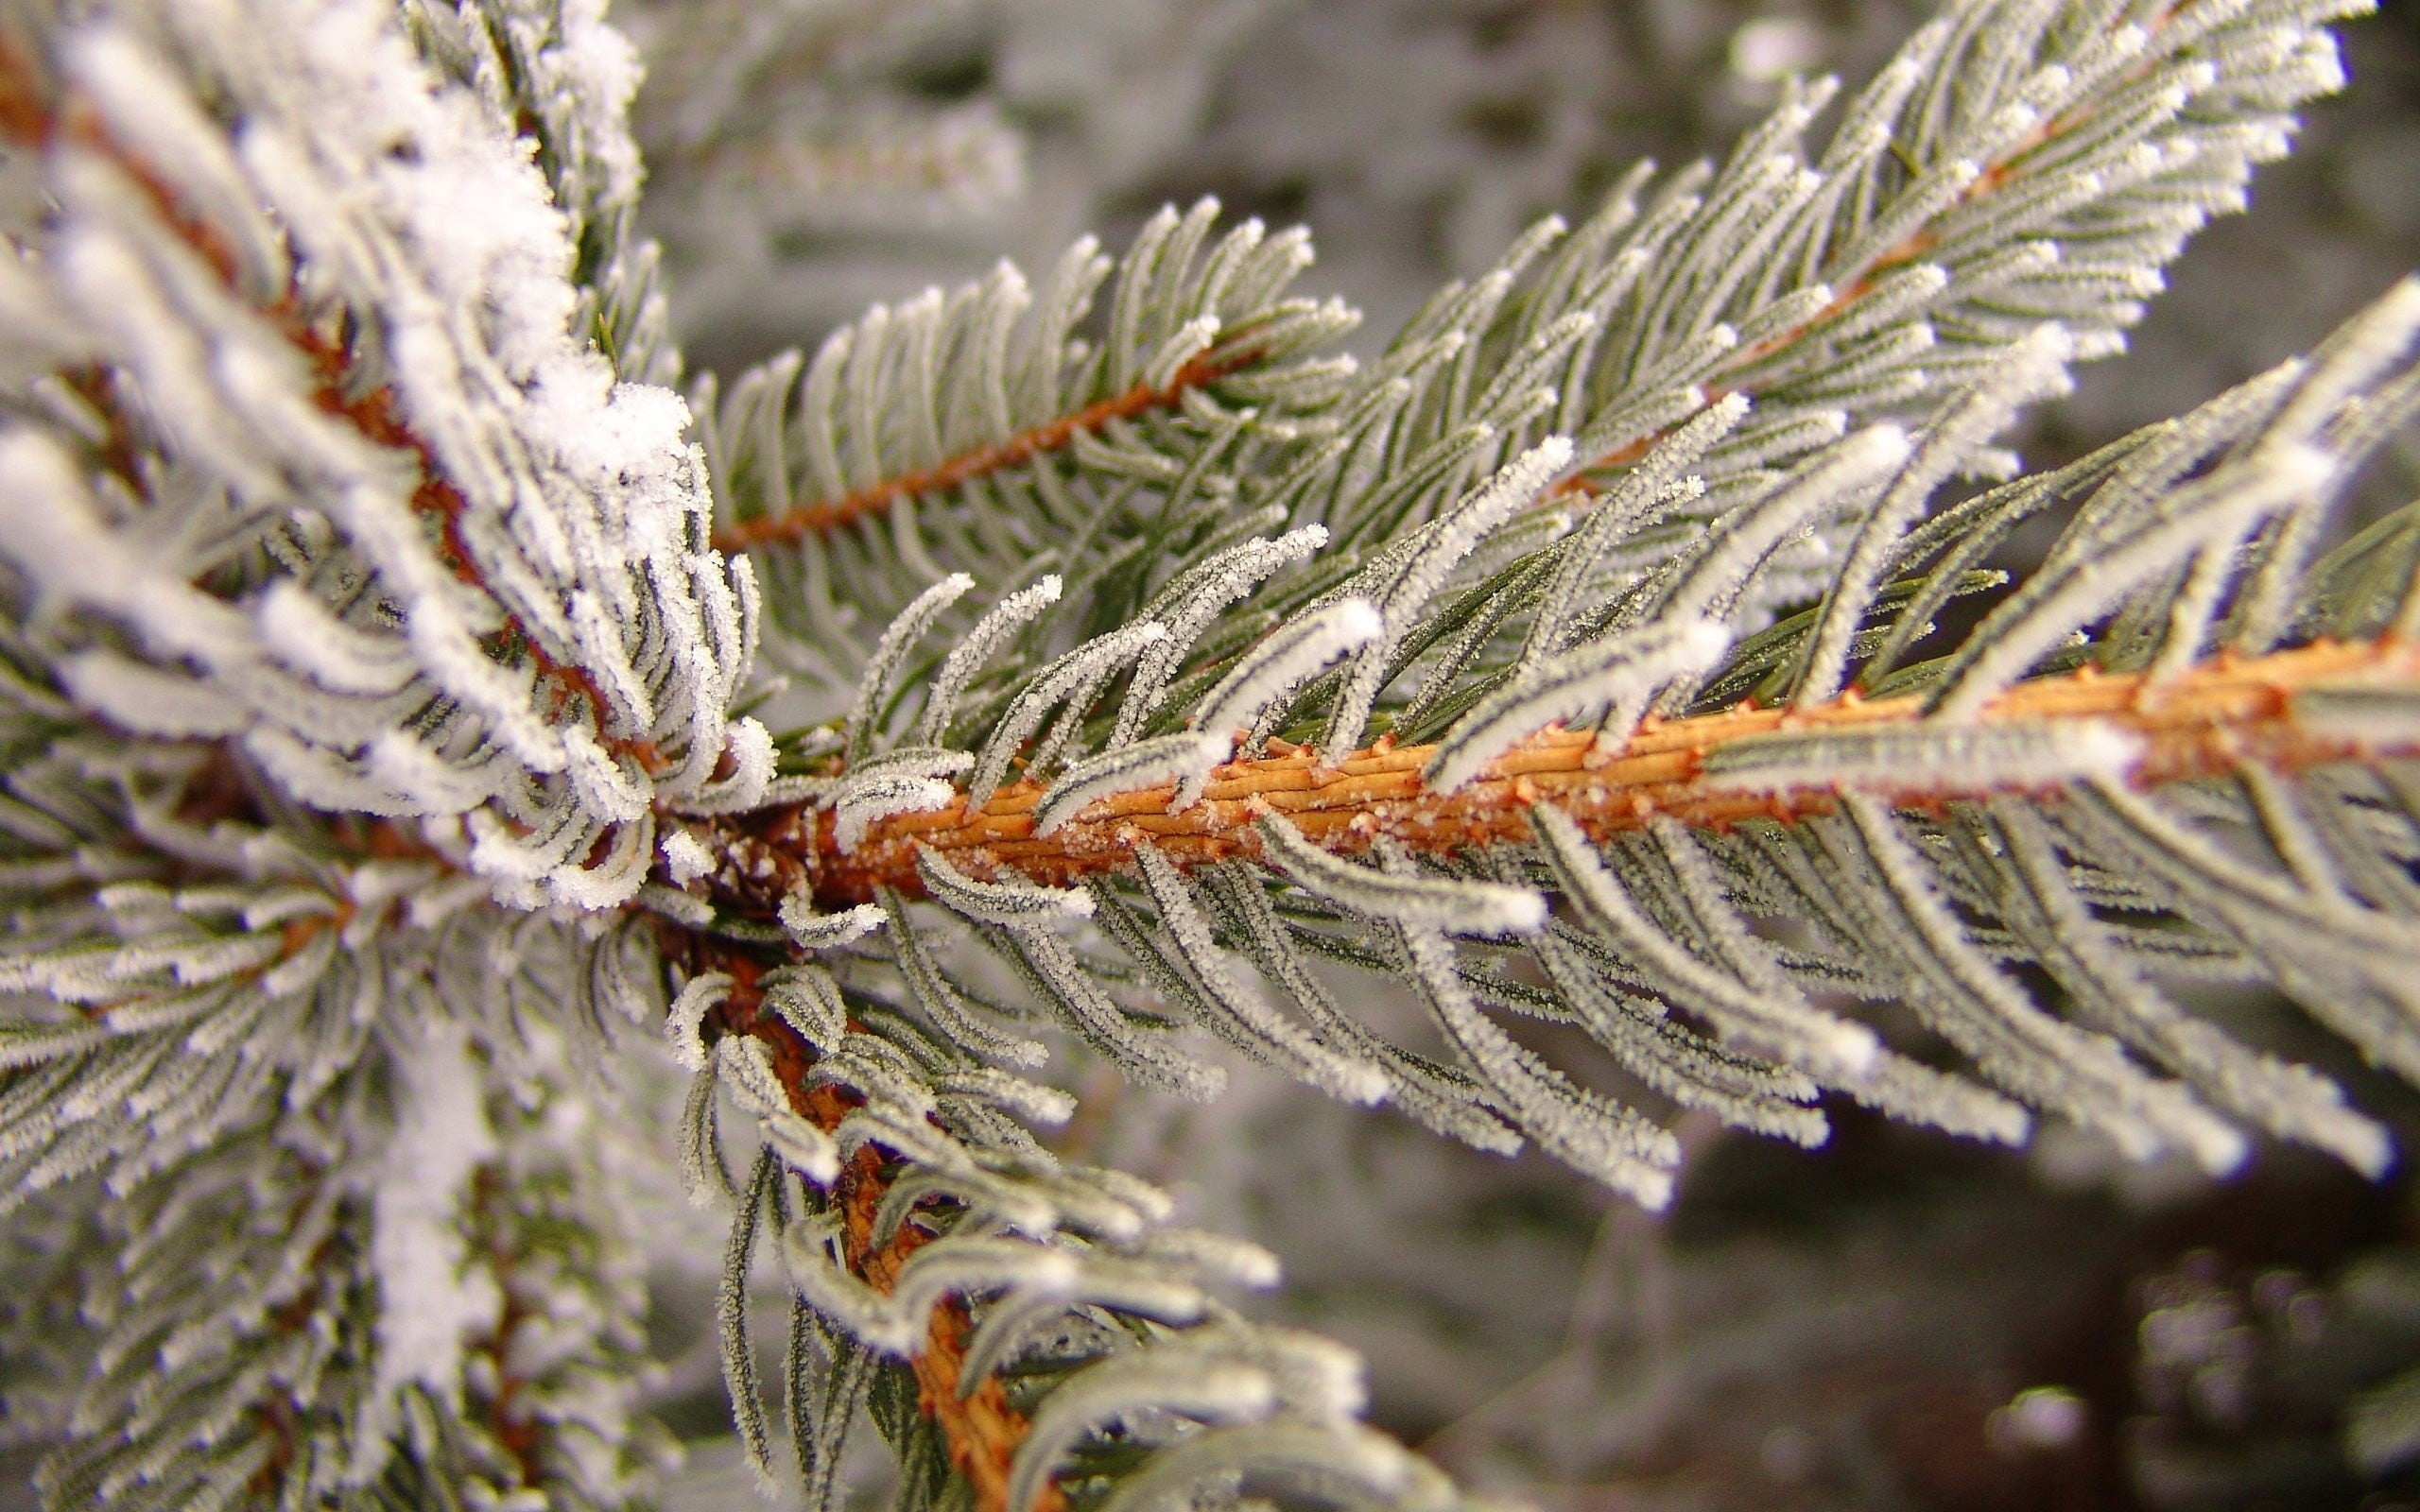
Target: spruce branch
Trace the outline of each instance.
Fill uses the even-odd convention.
[[[919,1410],[938,1424],[946,1440],[950,1462],[975,1489],[980,1512],[1006,1512],[1010,1466],[1029,1425],[1026,1417],[1011,1405],[996,1375],[966,1380],[963,1366],[972,1320],[964,1300],[950,1297],[932,1308],[922,1341],[908,1364],[917,1379]],[[712,1045],[725,1036],[744,1036],[764,1045],[790,1111],[830,1136],[865,1099],[810,1075],[820,1055],[768,1002],[761,985],[764,967],[751,955],[691,936],[675,946],[690,954],[693,971],[725,970],[732,979],[728,993],[700,1026],[702,1041]],[[843,1255],[850,1271],[883,1297],[895,1291],[905,1262],[935,1235],[916,1223],[900,1223],[887,1239],[877,1243],[874,1225],[896,1176],[908,1169],[897,1154],[869,1142],[849,1158],[833,1183],[828,1202],[840,1215]],[[1030,1506],[1029,1512],[1059,1512],[1064,1502],[1054,1486]]]
[[[1975,880],[1938,872],[1934,837],[2002,804],[2046,816],[2077,865],[2118,869],[2109,847],[2181,846],[2176,895],[2149,905],[2225,937],[2248,926],[2235,907],[2197,902],[2204,852],[2166,837],[2170,790],[2248,793],[2281,855],[2341,851],[2352,875],[2381,875],[2331,796],[2309,820],[2287,798],[2410,756],[2413,660],[2394,620],[2410,565],[2382,528],[2317,561],[2307,547],[2362,459],[2419,404],[2420,284],[2403,284],[2312,355],[2069,470],[2004,486],[1962,507],[1992,527],[2072,502],[2074,520],[2034,580],[2007,593],[1950,655],[1909,667],[1869,661],[1857,676],[1876,689],[1759,708],[1733,699],[1828,637],[1836,657],[1900,653],[1969,560],[1919,521],[1950,453],[2037,385],[2045,352],[2022,345],[1911,438],[1883,426],[1842,437],[1785,472],[1749,473],[1715,529],[1660,560],[1599,578],[1621,513],[1542,541],[1523,508],[1568,453],[1542,442],[1340,578],[1295,624],[1197,670],[1175,701],[1159,677],[1115,678],[1177,620],[1175,589],[1153,612],[1026,672],[967,737],[977,779],[948,799],[949,747],[902,747],[921,784],[852,810],[888,757],[853,724],[873,765],[794,779],[803,802],[700,830],[685,878],[702,915],[786,926],[878,902],[900,933],[912,898],[1004,934],[977,937],[1071,1028],[1138,1077],[1200,1096],[1216,1079],[1151,1035],[1102,987],[1131,968],[1195,1022],[1334,1091],[1374,1073],[1408,1111],[1486,1143],[1509,1126],[1651,1204],[1669,1193],[1661,1144],[1488,1024],[1481,1005],[1525,1009],[1526,993],[1489,960],[1532,955],[1554,1005],[1627,1059],[1651,1054],[1614,1006],[1641,988],[1705,1019],[1771,1064],[1903,1115],[2008,1140],[2024,1119],[1995,1094],[1925,1072],[1802,995],[1822,979],[1942,1011],[1936,1028],[2022,1099],[2102,1126],[2129,1149],[2186,1148],[2215,1170],[2241,1160],[2246,1145],[2200,1098],[2376,1169],[2381,1137],[2298,1069],[2197,1050],[2146,1026],[2138,1047],[2194,1084],[2190,1092],[2100,1048],[2027,1000],[1946,903],[1998,914],[2119,1019],[2166,1024],[2176,1011],[2106,954],[2092,915],[2023,901],[2003,848]],[[1342,1020],[1296,958],[1306,951],[1415,978],[1469,1079],[1416,1074]],[[1724,655],[1730,616],[1789,535],[1829,516],[1878,522],[1837,597]],[[920,945],[898,958],[908,998],[972,1042],[997,1041]],[[1830,912],[1825,964],[1781,966],[1737,921],[1741,907],[1781,918]],[[1694,498],[1668,482],[1750,410],[1737,403],[1642,459],[1638,495]],[[1433,743],[1389,738],[1339,758],[1277,737],[1340,729],[1425,706]],[[2311,859],[2293,885],[2344,892],[2348,913],[2310,904],[2344,938],[2383,939],[2367,914],[2396,888],[2346,883]],[[1298,1027],[1255,1006],[1225,958],[1239,950],[1310,1022]],[[2377,1056],[2407,1057],[2406,1033],[2383,1008],[2352,1032]],[[2341,1024],[2315,978],[2280,961],[2281,983]],[[2121,823],[2141,840],[2100,833],[2098,804],[2150,794]],[[1088,918],[1119,954],[1095,955],[1056,936]],[[2378,595],[2349,621],[2332,585],[2352,575]],[[1582,920],[1555,919],[1539,883],[1589,902]],[[931,619],[911,610],[885,644],[904,657]],[[1735,964],[1713,974],[1688,959],[1718,938]],[[2275,627],[2335,624],[2358,637],[2281,636]],[[2247,558],[2212,541],[2276,542]],[[1752,1126],[1776,1126],[1777,1111],[1738,1108]],[[1488,638],[1519,655],[1473,659]],[[1426,668],[1416,699],[1392,689]],[[2360,992],[2400,991],[2368,971]]]
[[[1087,237],[1070,249],[1037,293],[1007,264],[982,282],[878,308],[830,336],[811,359],[790,352],[722,385],[707,378],[694,399],[719,497],[715,539],[728,548],[752,547],[779,628],[766,644],[786,671],[833,689],[852,686],[868,650],[859,639],[953,568],[998,584],[1027,583],[1054,569],[1071,593],[1065,612],[1109,615],[1158,555],[1184,558],[1234,540],[1242,482],[1273,457],[1323,444],[1325,409],[1353,378],[1352,360],[1316,352],[1357,318],[1342,302],[1288,296],[1286,289],[1311,261],[1307,236],[1247,221],[1213,237],[1218,203],[1206,198],[1180,215],[1171,206],[1150,219],[1115,264]],[[1099,336],[1079,334],[1098,294],[1106,307]]]
[[[1584,1033],[1671,1104],[1815,1143],[1827,1092],[1966,1136],[2014,1143],[2039,1113],[2228,1172],[2261,1129],[2379,1172],[2392,1146],[2328,1078],[2238,1041],[2195,1013],[2179,977],[2273,985],[2377,1064],[2419,1080],[2420,662],[2413,512],[2340,531],[2350,478],[2420,407],[2420,284],[2397,289],[2306,358],[2071,467],[1953,498],[1954,479],[2015,472],[1991,438],[2078,360],[2113,352],[2167,263],[2339,77],[2325,23],[2355,0],[1952,5],[1806,149],[1834,85],[1794,85],[1728,163],[1628,184],[1576,230],[1550,221],[1435,301],[1368,368],[1315,352],[1355,317],[1287,293],[1308,240],[1169,209],[1115,264],[1080,243],[1036,298],[1014,271],[872,312],[821,348],[696,390],[703,468],[684,439],[650,259],[631,238],[630,57],[586,4],[247,0],[241,42],[199,0],[132,0],[112,12],[35,18],[0,56],[0,119],[48,198],[0,266],[0,326],[26,365],[1,434],[1,885],[16,926],[0,959],[0,1206],[59,1223],[100,1369],[70,1387],[46,1484],[59,1503],[510,1498],[620,1505],[649,1454],[628,1406],[642,1305],[610,1141],[629,1119],[592,1070],[616,1022],[657,1022],[691,1086],[677,1152],[699,1193],[732,1202],[719,1339],[744,1449],[772,1477],[746,1301],[757,1240],[769,1237],[794,1299],[786,1414],[816,1512],[861,1416],[898,1450],[905,1505],[1465,1504],[1434,1470],[1359,1427],[1357,1366],[1334,1346],[1241,1319],[1219,1294],[1275,1280],[1266,1253],[1173,1226],[1166,1194],[1044,1147],[1072,1100],[998,1069],[1046,1061],[1045,1019],[1141,1083],[1204,1098],[1224,1083],[1188,1031],[1495,1152],[1528,1143],[1651,1208],[1671,1200],[1680,1145],[1655,1115],[1581,1083],[1505,1026],[1528,1015]],[[2053,507],[2072,512],[2051,553],[1938,659],[1910,662],[1951,596],[1997,591],[1991,544]],[[1443,1053],[1396,1045],[1338,1000],[1338,969],[1391,978]],[[759,651],[848,708],[782,743],[738,709],[781,694]],[[1955,1054],[1945,1070],[1865,1015],[1889,1003]]]
[[[728,801],[761,785],[771,759],[760,729],[726,713],[752,642],[753,579],[705,550],[702,490],[670,395],[622,385],[572,336],[566,228],[531,170],[471,125],[476,106],[459,90],[402,107],[422,148],[412,172],[483,176],[527,214],[467,244],[410,224],[434,207],[395,182],[382,200],[325,196],[367,143],[296,130],[322,79],[303,65],[269,83],[248,58],[193,55],[214,101],[206,111],[159,54],[153,22],[92,23],[41,60],[15,49],[8,60],[10,113],[65,207],[54,234],[76,253],[23,266],[17,305],[57,301],[94,327],[71,337],[55,324],[27,334],[111,379],[81,387],[106,402],[104,455],[143,449],[129,495],[222,485],[228,517],[185,548],[192,561],[139,562],[109,538],[125,495],[71,495],[78,447],[39,424],[11,435],[8,487],[28,496],[71,489],[69,505],[20,515],[8,550],[64,610],[46,625],[83,696],[132,730],[235,738],[283,782],[327,810],[471,814],[490,868],[601,903],[635,888],[652,841],[651,799]],[[361,88],[418,89],[420,65],[387,39],[352,54]],[[467,385],[517,394],[516,440],[466,422]],[[449,324],[437,291],[467,278],[475,301],[508,301],[510,319]],[[539,73],[564,76],[563,54],[610,59],[575,7]],[[242,163],[216,146],[211,110],[243,117],[256,150]],[[617,263],[600,271],[599,299],[619,306],[646,281]],[[583,190],[583,209],[607,217],[618,191],[611,171]],[[544,526],[512,502],[534,491],[573,510]],[[646,317],[596,304],[589,314],[631,336]],[[125,312],[152,312],[207,334],[188,341]],[[325,49],[327,29],[296,28],[285,46]],[[375,739],[391,718],[433,706],[436,716]],[[718,671],[703,683],[672,668],[693,655]],[[297,490],[321,507],[282,524]],[[265,552],[287,571],[264,574],[247,550]],[[595,93],[572,77],[565,99]]]
[[[1189,357],[1164,386],[1140,383],[1123,391],[924,468],[860,486],[842,497],[808,501],[784,511],[738,519],[717,529],[712,540],[717,550],[737,552],[829,533],[878,515],[899,501],[952,490],[1071,447],[1080,436],[1097,435],[1118,421],[1131,421],[1149,413],[1180,408],[1185,397],[1257,362],[1262,354],[1247,348],[1218,355]]]
[[[729,826],[717,844],[726,861],[700,885],[718,902],[752,914],[787,891],[805,890],[821,911],[838,912],[893,891],[917,899],[927,891],[916,858],[927,848],[977,878],[1008,873],[1058,887],[1104,871],[1133,872],[1138,844],[1189,866],[1263,856],[1259,823],[1276,814],[1327,850],[1356,854],[1390,842],[1445,861],[1531,839],[1527,810],[1551,804],[1596,841],[1664,819],[1704,828],[1825,812],[1843,788],[1919,810],[2006,793],[2052,793],[2070,782],[2106,777],[2142,789],[2255,766],[2289,776],[2332,763],[2369,764],[2420,754],[2415,736],[2388,722],[2369,729],[2342,718],[2346,700],[2374,700],[2383,712],[2420,695],[2420,648],[2401,640],[2309,645],[2251,658],[2225,654],[2168,679],[2087,668],[2020,682],[1983,706],[1971,723],[1931,723],[1923,695],[1871,699],[1852,693],[1827,703],[1648,719],[1609,747],[1597,730],[1539,730],[1450,792],[1426,782],[1439,747],[1380,742],[1337,758],[1278,741],[1268,755],[1216,765],[1195,805],[1172,808],[1177,783],[1160,782],[1102,798],[1044,835],[1034,817],[1046,782],[1009,784],[970,815],[963,800],[871,820],[862,838],[844,851],[826,811],[777,811]]]
[[[106,119],[65,80],[44,79],[32,60],[0,41],[0,131],[27,150],[47,153],[65,142],[93,152],[128,175],[166,227],[211,269],[231,297],[248,301],[303,364],[310,376],[309,404],[348,423],[371,446],[407,454],[417,473],[407,507],[434,527],[439,562],[459,581],[475,590],[487,587],[483,567],[464,536],[465,494],[446,475],[430,443],[405,422],[391,384],[361,382],[361,357],[348,339],[334,333],[342,323],[329,312],[310,310],[295,266],[284,287],[261,301],[256,269],[244,266],[220,231],[190,210],[175,188],[134,149],[112,135]],[[652,775],[666,765],[651,741],[630,730],[587,668],[551,653],[530,627],[508,611],[485,643],[501,657],[526,661],[541,689],[543,715],[552,722],[578,712],[612,758],[628,758]],[[140,421],[124,406],[109,369],[95,367],[71,376],[108,431],[101,456],[109,471],[142,492],[146,487],[134,456]]]
[[[1071,1099],[985,1068],[903,1017],[882,993],[839,984],[849,963],[828,954],[765,969],[765,947],[689,934],[676,943],[689,972],[670,1025],[676,1054],[699,1074],[690,1112],[690,1163],[701,1182],[720,1182],[716,1089],[754,1117],[761,1148],[752,1176],[732,1189],[739,1203],[724,1285],[725,1360],[750,1454],[770,1475],[745,1333],[742,1294],[755,1227],[769,1214],[783,1221],[782,1255],[806,1314],[830,1344],[821,1384],[793,1367],[790,1411],[812,1498],[830,1504],[830,1467],[847,1437],[867,1369],[900,1372],[914,1382],[914,1412],[874,1415],[914,1478],[927,1475],[920,1435],[931,1429],[937,1463],[963,1482],[983,1512],[1029,1512],[1064,1505],[1064,1485],[1117,1478],[1086,1463],[1085,1441],[1171,1451],[1151,1460],[1155,1474],[1192,1489],[1285,1470],[1288,1455],[1306,1455],[1365,1497],[1457,1504],[1437,1473],[1350,1424],[1359,1400],[1354,1363],[1324,1342],[1242,1323],[1210,1298],[1208,1284],[1268,1285],[1274,1263],[1257,1248],[1167,1227],[1168,1199],[1130,1177],[1058,1163],[1020,1125],[1064,1121]]]
[[[1969,180],[1945,205],[1894,242],[1852,264],[1823,267],[1823,281],[1804,292],[1823,295],[1810,314],[1720,357],[1702,385],[1702,412],[1737,393],[1757,398],[1782,372],[1760,384],[1752,375],[1786,357],[1794,348],[1854,318],[1856,307],[1885,293],[1891,273],[1918,266],[1944,242],[1945,228],[1962,217],[1987,213],[1993,198],[2014,191],[2028,180],[2058,166],[2061,144],[2105,129],[2113,111],[2141,105],[2126,88],[2152,79],[2159,65],[2155,55],[2132,62],[2110,77],[2107,94],[2085,96],[2041,119],[1981,163],[1961,164],[1960,175]],[[1554,487],[1557,494],[1595,495],[1604,489],[1597,475],[1633,465],[1686,421],[1676,421],[1601,455],[1583,459]],[[2177,0],[2155,7],[2140,19],[2108,16],[2099,42],[2102,47],[2122,43],[2131,53],[2152,53],[2157,38],[2195,6],[2198,0]],[[1920,175],[1921,164],[1902,158],[1910,178]]]

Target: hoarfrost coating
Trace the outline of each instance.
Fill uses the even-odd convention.
[[[7,550],[58,603],[92,616],[58,632],[72,643],[130,630],[150,671],[86,651],[80,682],[112,717],[145,734],[231,733],[309,803],[399,816],[474,814],[473,864],[515,897],[606,908],[633,895],[653,857],[651,807],[751,803],[770,776],[770,744],[728,710],[753,654],[753,574],[705,545],[710,501],[683,401],[666,389],[623,382],[579,331],[569,228],[541,175],[469,89],[434,83],[382,6],[272,0],[240,9],[208,0],[164,0],[88,23],[68,41],[72,88],[101,122],[93,141],[52,145],[42,170],[60,211],[56,256],[19,274],[43,283],[10,305],[52,304],[153,392],[181,488],[224,490],[216,540],[150,539],[112,502],[93,499],[36,434],[6,438]],[[559,54],[570,96],[612,116],[629,91],[629,64],[588,17]],[[286,536],[289,574],[229,597],[189,586],[235,540]],[[358,333],[345,355],[377,377],[338,376],[319,330],[338,310]],[[607,194],[627,194],[633,172],[599,127]],[[313,272],[284,305],[287,249]],[[233,151],[217,149],[212,112],[233,126]]]

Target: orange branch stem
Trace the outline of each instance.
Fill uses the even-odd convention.
[[[1156,387],[1142,384],[997,442],[957,455],[934,466],[877,481],[838,498],[815,501],[782,513],[739,520],[714,532],[713,544],[721,551],[734,552],[825,534],[885,511],[902,500],[952,489],[1067,448],[1081,435],[1096,433],[1117,421],[1176,406],[1187,391],[1201,388],[1257,360],[1261,353],[1252,350],[1200,354],[1180,367],[1167,385]]]
[[[1481,776],[1450,794],[1431,790],[1422,775],[1435,747],[1396,747],[1387,740],[1330,762],[1301,747],[1217,767],[1201,803],[1172,814],[1170,786],[1143,789],[1096,802],[1048,836],[1034,833],[1033,814],[1046,784],[1029,781],[1005,788],[971,815],[962,802],[876,821],[850,853],[838,850],[830,815],[789,809],[729,838],[738,872],[764,859],[769,885],[810,885],[819,907],[838,908],[871,900],[883,887],[922,895],[915,851],[927,845],[977,877],[1006,868],[1054,885],[1129,867],[1133,847],[1148,842],[1184,865],[1259,854],[1258,818],[1282,814],[1314,842],[1336,852],[1360,852],[1382,835],[1432,854],[1530,839],[1529,807],[1551,802],[1599,839],[1666,816],[1699,828],[1828,812],[1835,795],[1820,788],[1776,794],[1728,787],[1706,777],[1707,760],[1722,748],[1778,732],[1913,726],[1924,714],[1919,696],[1867,699],[1854,695],[1796,710],[1750,708],[1642,724],[1624,743],[1601,749],[1592,732],[1547,727],[1500,758]],[[2326,643],[2256,657],[2221,656],[2156,684],[2142,675],[2083,671],[2017,683],[1979,715],[1986,725],[2052,729],[2113,725],[2141,742],[2130,781],[2144,786],[2220,773],[2250,763],[2283,771],[2391,753],[2298,716],[2299,694],[2347,685],[2420,693],[2420,642]],[[1988,796],[1996,788],[1927,772],[1878,795],[1906,807]],[[731,898],[738,907],[762,907],[761,900]]]
[[[966,1301],[951,1297],[932,1309],[925,1346],[909,1363],[918,1383],[919,1410],[941,1428],[951,1463],[975,1489],[977,1512],[1006,1512],[1010,1468],[1029,1425],[995,1376],[986,1376],[969,1391],[961,1391],[965,1349],[974,1323]],[[795,1112],[830,1133],[856,1104],[853,1096],[810,1078],[815,1053],[762,999],[760,963],[717,942],[688,935],[679,938],[695,968],[725,971],[734,977],[734,988],[704,1025],[709,1035],[744,1034],[764,1043]],[[874,1243],[874,1220],[894,1176],[893,1159],[878,1146],[867,1143],[854,1154],[834,1185],[832,1199],[842,1214],[843,1253],[848,1267],[882,1294],[891,1293],[908,1258],[934,1235],[911,1218],[885,1244]],[[1064,1512],[1064,1495],[1047,1484],[1029,1512]]]

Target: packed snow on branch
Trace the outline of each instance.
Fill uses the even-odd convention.
[[[70,30],[57,47],[68,108],[93,112],[97,132],[53,135],[43,162],[44,188],[60,208],[43,257],[9,269],[0,313],[10,340],[118,368],[161,478],[139,512],[77,465],[73,436],[22,422],[0,441],[0,543],[49,602],[86,612],[60,622],[80,696],[113,722],[146,734],[230,734],[299,798],[320,808],[411,816],[468,815],[474,866],[519,900],[606,907],[631,897],[653,858],[654,811],[751,802],[770,773],[769,742],[728,708],[752,655],[756,605],[752,571],[707,547],[708,487],[682,399],[666,389],[621,382],[576,321],[570,228],[497,101],[434,78],[385,7],[326,0],[156,0]],[[575,94],[625,94],[590,27],[573,26]],[[262,547],[278,565],[214,582]]]

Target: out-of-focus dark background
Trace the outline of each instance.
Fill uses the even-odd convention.
[[[2244,1176],[2221,1185],[2180,1166],[2131,1166],[2083,1134],[2051,1125],[2027,1153],[1994,1153],[1838,1108],[1832,1143],[1814,1153],[1684,1122],[1688,1164],[1673,1211],[1650,1218],[1542,1160],[1500,1161],[1244,1073],[1226,1104],[1175,1111],[1098,1080],[1080,1143],[1172,1186],[1201,1221],[1253,1234],[1285,1257],[1288,1284],[1265,1309],[1347,1339],[1370,1359],[1375,1418],[1476,1485],[1548,1509],[2291,1512],[2420,1507],[2420,1473],[2374,1446],[2366,1468],[2346,1449],[2352,1414],[2373,1415],[2372,1445],[2393,1442],[2395,1401],[2374,1388],[2420,1363],[2420,1228],[2408,1177],[2374,1186],[2318,1158],[2264,1145]],[[1321,260],[1304,283],[1368,312],[1356,343],[1372,350],[1444,279],[1480,269],[1536,215],[1582,211],[1638,157],[1673,164],[1722,149],[1793,70],[1862,79],[1930,9],[1906,0],[660,0],[617,11],[647,46],[652,77],[641,102],[653,231],[667,246],[676,322],[694,363],[725,370],[819,335],[871,302],[979,275],[1003,254],[1038,272],[1087,230],[1112,249],[1158,204],[1215,192],[1234,214],[1312,227]],[[2126,355],[2086,370],[2077,392],[2029,422],[2028,459],[2053,462],[2193,404],[2310,342],[2420,261],[2420,2],[2388,0],[2384,13],[2346,28],[2351,89],[2309,112],[2301,152],[2260,177],[2252,214],[2213,226],[2191,249]],[[2252,1037],[2336,1071],[2420,1150],[2420,1104],[2275,1003],[2218,1005]],[[660,1395],[697,1449],[675,1506],[746,1504],[696,1346]],[[666,1340],[691,1339],[703,1282],[666,1271]],[[2412,493],[2420,462],[2407,450],[2388,486]],[[1618,1078],[1574,1050],[1568,1063],[1605,1085]]]

